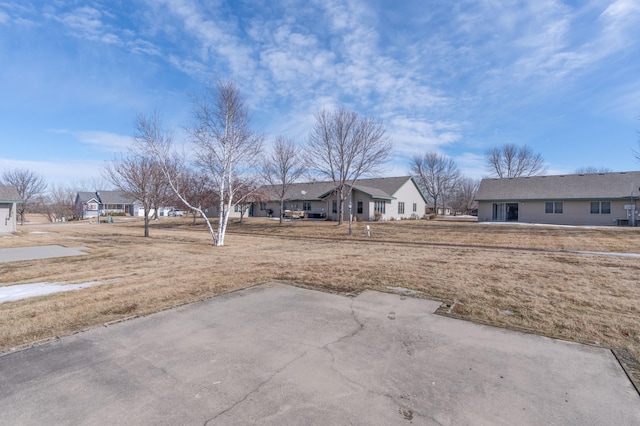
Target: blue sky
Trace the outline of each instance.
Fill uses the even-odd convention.
[[[436,1],[424,0],[245,0],[131,0],[94,1],[66,0],[0,2],[0,171],[15,167],[28,168],[43,174],[49,182],[71,184],[99,177],[102,164],[130,143],[136,113],[159,110],[178,141],[184,141],[190,106],[188,96],[216,79],[234,79],[249,103],[255,129],[264,133],[270,142],[280,134],[301,142],[306,139],[319,109],[342,106],[382,121],[395,145],[394,160],[382,173],[387,176],[407,174],[411,156],[433,150],[454,158],[463,173],[474,178],[487,175],[482,156],[488,148],[506,143],[527,144],[544,157],[550,174],[570,173],[581,166],[607,167],[615,171],[640,170],[633,154],[640,127],[640,0],[577,1],[533,0]]]

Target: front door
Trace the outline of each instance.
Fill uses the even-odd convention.
[[[506,205],[507,215],[506,220],[509,221],[518,221],[518,203],[507,203]]]

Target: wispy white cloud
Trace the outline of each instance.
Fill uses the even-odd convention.
[[[19,160],[8,158],[0,158],[0,169],[4,170],[17,169],[27,169],[35,172],[43,176],[47,184],[56,184],[69,185],[80,180],[91,180],[97,177],[100,180],[99,170],[104,166],[104,161],[96,160],[81,160],[55,161],[43,161]]]
[[[93,130],[89,131],[73,131],[65,129],[49,129],[50,132],[70,135],[80,142],[95,148],[100,151],[115,153],[126,152],[132,143],[132,137],[130,136],[122,135],[110,132]]]

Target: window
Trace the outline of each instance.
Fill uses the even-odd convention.
[[[385,201],[374,201],[374,211],[383,214],[385,214]]]
[[[363,212],[363,203],[362,201],[358,201],[357,204],[357,214],[362,214]]]
[[[417,203],[413,203],[413,211],[414,213],[417,212]]]
[[[260,205],[260,210],[266,210],[266,204],[265,202],[261,202]]]
[[[303,201],[303,209],[304,211],[308,211],[311,210],[311,202],[309,201]]]
[[[404,214],[405,210],[405,203],[403,202],[398,202],[398,214]]]
[[[545,213],[553,213],[553,202],[546,202],[545,205]]]
[[[337,213],[337,200],[332,200],[332,213]]]
[[[563,202],[546,202],[545,205],[545,213],[554,213],[559,214],[563,213]]]
[[[591,202],[590,205],[590,213],[593,214],[610,214],[611,212],[611,202]]]

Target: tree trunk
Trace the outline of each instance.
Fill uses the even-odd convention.
[[[280,199],[280,207],[279,220],[279,224],[281,225],[283,224],[284,208],[284,199]]]
[[[149,237],[149,208],[145,207],[144,210],[144,237]]]

